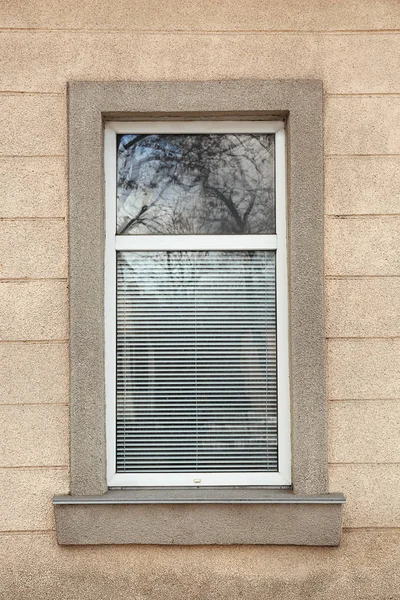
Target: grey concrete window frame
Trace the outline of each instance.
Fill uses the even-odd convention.
[[[71,379],[70,393],[71,451],[70,495],[54,497],[57,537],[59,544],[262,544],[339,545],[344,495],[328,492],[326,421],[323,274],[323,88],[320,80],[236,80],[231,81],[175,82],[71,82],[68,86],[69,185],[70,213],[70,353]],[[289,294],[292,453],[292,490],[274,490],[267,488],[148,489],[108,490],[106,480],[105,396],[104,381],[104,243],[105,237],[103,149],[104,122],[108,120],[182,120],[186,118],[195,119],[265,120],[285,118],[287,129]]]

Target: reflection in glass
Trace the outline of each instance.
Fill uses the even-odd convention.
[[[118,252],[117,325],[117,472],[186,472],[277,471],[277,417],[275,253],[270,251],[236,251],[228,252]]]
[[[274,164],[274,134],[192,134],[180,135],[158,134],[118,135],[117,177],[117,234],[275,234]]]

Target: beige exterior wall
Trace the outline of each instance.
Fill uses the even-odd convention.
[[[400,598],[400,252],[400,3],[396,0],[278,0],[218,0],[141,0],[92,2],[87,0],[2,0],[0,54],[3,58],[0,85],[0,496],[0,599],[12,599],[183,599],[239,598],[381,600]],[[68,492],[68,312],[66,192],[66,84],[68,80],[283,78],[323,78],[325,88],[326,218],[326,276],[330,489],[347,494],[341,548],[247,547],[58,547],[55,541],[52,495]]]

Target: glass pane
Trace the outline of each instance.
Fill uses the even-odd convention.
[[[274,149],[275,136],[271,134],[209,134],[205,135],[129,134],[118,136],[117,178],[117,234],[275,234]]]
[[[117,323],[117,472],[181,472],[278,471],[277,435],[277,385],[275,267],[275,253],[270,251],[228,252],[118,252]]]

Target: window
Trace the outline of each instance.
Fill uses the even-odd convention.
[[[343,494],[328,492],[327,472],[323,279],[323,84],[313,80],[251,81],[177,82],[72,82],[68,87],[70,302],[70,494],[54,497],[57,537],[59,544],[257,544],[338,545],[340,538]],[[224,168],[238,160],[232,137],[246,143],[243,155],[270,164],[257,175],[268,194],[252,195],[261,212],[245,217],[246,209],[234,210],[218,194],[220,181],[225,191],[233,189],[228,179],[237,177],[238,168]],[[203,170],[215,151],[224,151],[217,170],[201,186],[191,169],[171,174],[171,166],[187,144],[193,144],[193,157]],[[207,403],[209,388],[232,402],[237,391],[239,410],[229,415],[228,404]],[[160,351],[164,338],[169,340],[165,353],[179,379],[160,368]],[[131,446],[131,430],[136,441],[150,423],[153,446]],[[234,333],[232,375],[228,376],[223,360]],[[256,437],[248,412],[250,403],[265,433]],[[201,359],[217,376],[218,383],[201,378]],[[221,465],[221,457],[233,462],[217,472],[203,465]],[[265,152],[273,145],[275,180],[272,187],[272,162]],[[228,416],[242,427],[241,438],[232,430]],[[220,410],[223,427],[214,428],[216,407]],[[139,380],[144,401],[132,403],[132,388],[138,399]],[[177,406],[179,385],[185,389],[180,413]],[[247,173],[246,188],[255,191],[250,182],[256,161]],[[163,182],[178,174],[173,186],[162,191]],[[197,161],[195,148],[201,136],[202,160]],[[245,360],[253,365],[252,378],[246,378]],[[173,319],[175,307],[186,314],[185,319]],[[264,388],[262,396],[253,392],[260,383]],[[260,355],[266,359],[266,369],[260,369]],[[203,352],[210,329],[214,336]],[[264,305],[265,313],[248,307]],[[194,211],[190,203],[202,196]],[[178,136],[181,142],[172,144],[171,136]],[[254,152],[262,140],[265,149]],[[182,426],[173,428],[174,417]],[[210,439],[210,455],[204,451]],[[119,152],[117,189],[117,143]],[[167,314],[160,327],[160,314]],[[247,469],[246,455],[253,470]]]
[[[189,486],[254,485],[287,486],[291,485],[288,356],[288,317],[286,249],[285,157],[284,123],[271,121],[209,122],[107,122],[105,132],[106,210],[107,225],[105,306],[106,326],[107,453],[108,486]]]

